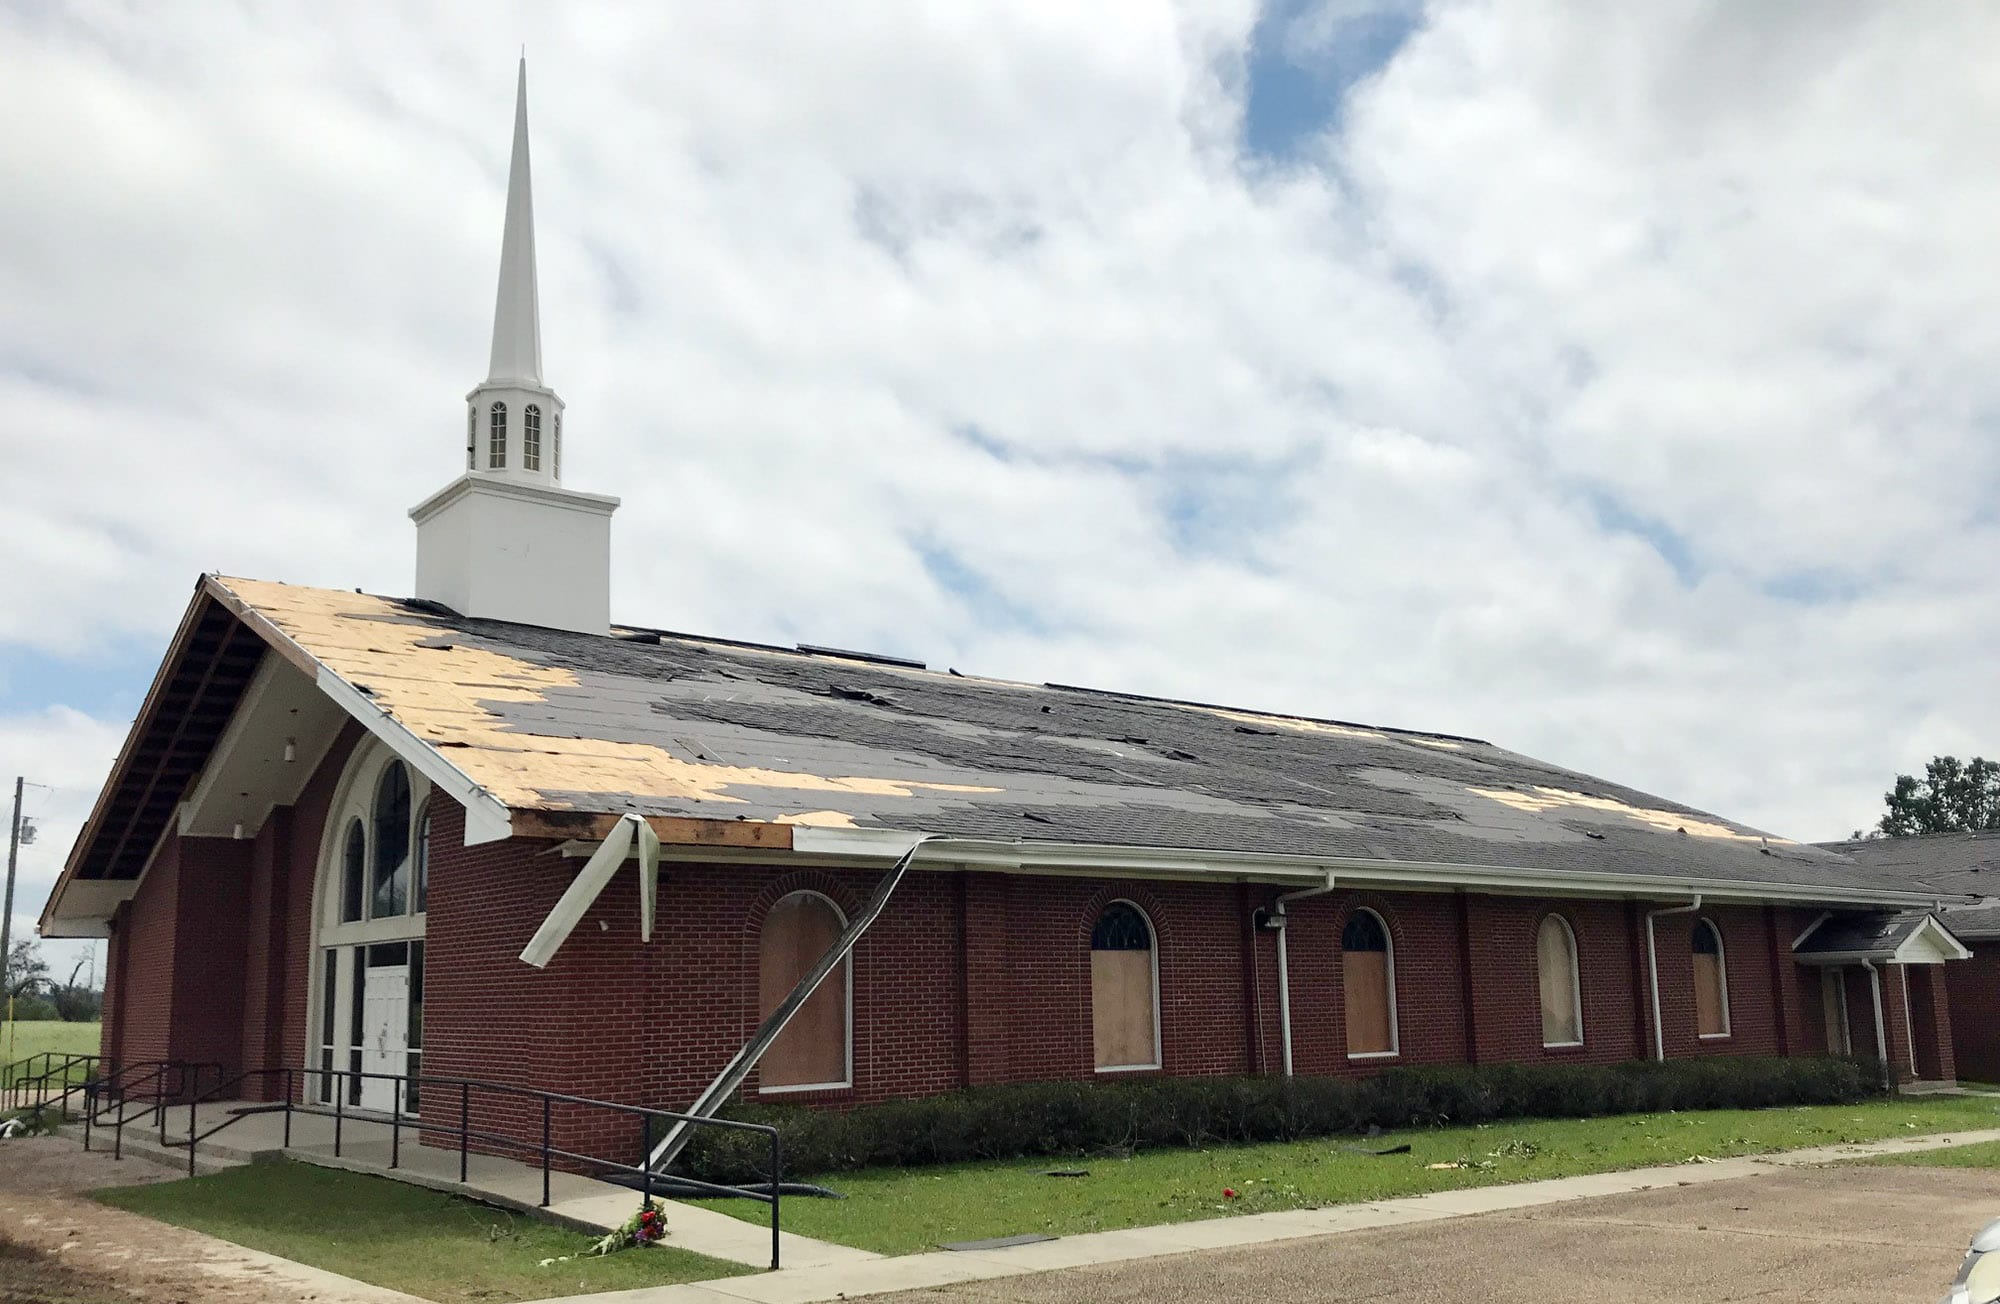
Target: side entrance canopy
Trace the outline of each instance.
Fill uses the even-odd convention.
[[[1864,962],[1903,964],[1936,964],[1970,958],[1970,951],[1932,914],[1920,909],[1891,913],[1826,914],[1793,945],[1794,957],[1800,964],[1843,965]]]

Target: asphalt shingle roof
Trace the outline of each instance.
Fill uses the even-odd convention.
[[[216,580],[236,601],[363,693],[509,807],[771,821],[998,839],[1512,868],[1796,886],[1802,900],[1821,890],[1898,887],[1836,853],[1780,839],[1695,808],[1471,739],[1050,685],[1005,682],[851,658],[631,629],[595,636],[457,617],[427,604],[241,580]]]

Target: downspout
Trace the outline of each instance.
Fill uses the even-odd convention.
[[[1863,959],[1859,964],[1870,974],[1876,1044],[1882,1061],[1883,1084],[1885,1088],[1893,1085],[1893,1069],[1886,1037],[1882,998],[1880,972],[1871,960]]]
[[[1701,908],[1702,896],[1697,892],[1688,905],[1650,911],[1645,916],[1648,971],[1655,1055],[1655,1060],[1663,1062],[1665,1058],[1654,919],[1661,916],[1696,912]]]
[[[1335,874],[1329,870],[1322,885],[1280,895],[1275,901],[1272,912],[1277,939],[1278,998],[1282,1056],[1282,1072],[1287,1077],[1293,1076],[1293,1051],[1291,1017],[1289,997],[1288,956],[1286,937],[1287,906],[1291,902],[1329,893],[1335,889]]]

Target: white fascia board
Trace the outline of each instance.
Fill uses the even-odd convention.
[[[511,837],[511,810],[444,758],[442,753],[401,724],[369,697],[322,663],[318,676],[319,687],[408,764],[417,769],[464,808],[466,815],[464,843],[469,846]]]
[[[1552,871],[1509,867],[1351,858],[1316,858],[1241,852],[951,839],[949,859],[971,869],[1032,873],[1093,871],[1112,875],[1318,883],[1330,870],[1349,882],[1429,888],[1468,887],[1498,892],[1669,899],[1699,893],[1706,899],[1897,906],[1929,905],[1936,894],[1885,889],[1823,888],[1767,882]],[[904,831],[799,827],[794,832],[793,853],[887,859],[908,848],[918,835]]]

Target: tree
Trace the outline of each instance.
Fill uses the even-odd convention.
[[[77,960],[67,981],[60,985],[49,983],[49,997],[61,1019],[68,1022],[94,1022],[102,1016],[102,994],[78,982],[78,978],[90,957]]]
[[[13,941],[9,947],[4,966],[0,966],[0,998],[29,996],[48,981],[48,965],[40,956],[33,938],[22,938]]]
[[[1932,757],[1922,778],[1899,774],[1892,789],[1884,795],[1886,810],[1876,826],[1881,835],[1895,837],[1944,832],[1964,832],[2000,829],[2000,764],[1977,757],[1966,763],[1952,756]]]

